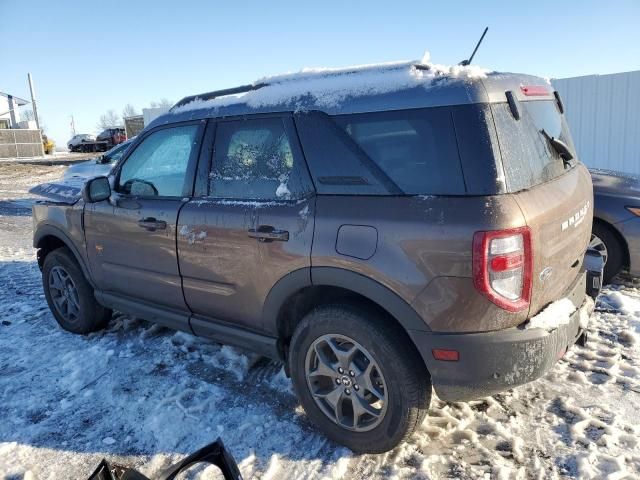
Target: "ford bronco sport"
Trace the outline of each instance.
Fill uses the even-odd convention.
[[[445,70],[416,62],[277,76],[247,86],[188,97],[143,130],[108,177],[96,177],[85,184],[82,197],[66,203],[46,202],[33,206],[34,236],[47,302],[62,328],[82,334],[102,328],[115,310],[282,360],[308,417],[332,439],[360,452],[384,452],[406,439],[424,419],[434,390],[443,401],[462,401],[490,395],[539,378],[584,334],[593,303],[586,294],[597,295],[600,264],[585,261],[593,210],[591,176],[576,157],[559,95],[542,79],[524,75],[477,72],[468,66]],[[533,321],[549,304],[560,301],[573,305],[564,318]]]

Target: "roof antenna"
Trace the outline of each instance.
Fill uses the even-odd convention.
[[[486,27],[483,33],[475,47],[472,54],[471,55],[468,60],[464,60],[459,63],[459,65],[464,66],[468,66],[472,61],[476,53],[486,34],[488,30],[488,27]]]

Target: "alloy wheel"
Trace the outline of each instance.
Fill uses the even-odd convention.
[[[76,322],[79,318],[80,313],[79,298],[76,286],[73,280],[67,271],[62,266],[55,266],[50,270],[48,281],[49,291],[52,300],[57,311],[67,322],[72,323]]]
[[[387,386],[381,370],[371,354],[360,344],[346,335],[330,334],[317,338],[307,352],[305,363],[305,373],[308,387],[316,404],[329,419],[340,426],[353,431],[362,432],[374,429],[383,419],[388,406]]]
[[[596,235],[592,234],[590,239],[589,248],[593,249],[599,252],[603,259],[604,264],[606,264],[608,257],[608,253],[607,248],[604,242]]]

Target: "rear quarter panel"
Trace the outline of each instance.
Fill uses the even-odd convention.
[[[414,308],[424,321],[426,329],[441,331],[478,331],[503,328],[517,324],[526,319],[526,312],[514,314],[501,310],[474,289],[472,277],[472,251],[473,235],[476,231],[518,227],[523,225],[523,215],[511,195],[469,197],[419,196],[409,197],[371,196],[318,196],[316,206],[316,224],[312,254],[312,267],[330,267],[346,269],[366,276],[390,289]],[[377,232],[377,243],[374,254],[366,260],[337,252],[336,245],[339,228],[344,225],[374,227]]]

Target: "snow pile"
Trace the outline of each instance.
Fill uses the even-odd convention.
[[[529,322],[525,325],[526,329],[540,328],[549,331],[557,329],[558,327],[569,323],[571,314],[577,309],[571,301],[567,298],[564,298],[552,303],[535,316],[531,318]]]
[[[243,102],[253,108],[286,104],[294,104],[299,108],[303,108],[304,99],[317,106],[328,108],[339,106],[342,102],[349,98],[381,94],[422,86],[426,88],[452,80],[467,80],[485,78],[489,70],[474,65],[466,66],[457,65],[451,66],[413,61],[404,61],[335,68],[305,68],[298,72],[264,77],[256,81],[254,85],[267,84],[264,87],[238,95],[231,95],[208,100],[196,99],[189,103],[172,109],[171,112],[178,113],[198,109],[208,109],[227,106]]]
[[[613,291],[607,295],[603,295],[599,300],[614,309],[619,311],[625,315],[640,315],[640,298],[631,297],[624,295],[618,291]]]

